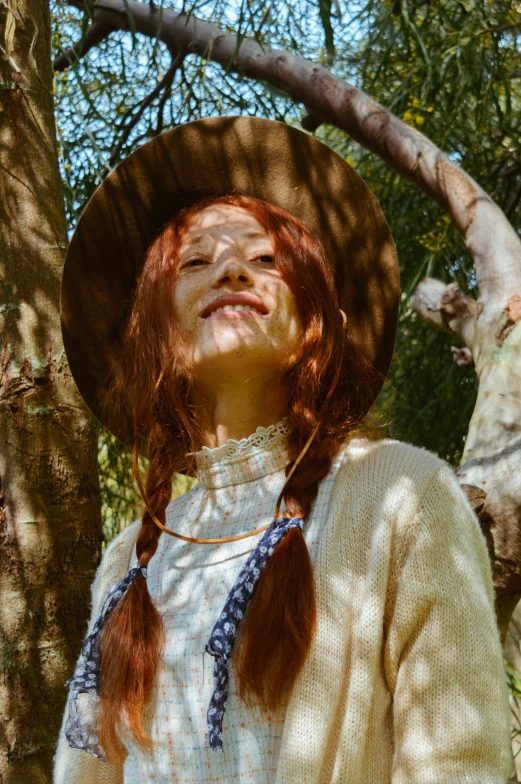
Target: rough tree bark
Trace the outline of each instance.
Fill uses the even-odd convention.
[[[520,557],[521,553],[521,372],[521,289],[519,278],[521,267],[521,251],[511,258],[501,255],[501,246],[498,241],[494,270],[485,270],[489,275],[478,275],[479,297],[476,301],[460,292],[456,284],[447,284],[428,278],[419,284],[413,298],[413,306],[427,323],[450,334],[459,344],[452,349],[457,364],[474,365],[479,381],[478,397],[471,420],[460,467],[457,473],[478,515],[492,555],[498,611],[502,635],[506,635],[512,614],[521,594]],[[516,635],[517,625],[513,625],[512,633]]]
[[[499,624],[503,638],[521,593],[521,351],[521,328],[516,324],[521,317],[521,241],[502,211],[466,172],[454,164],[439,148],[418,131],[408,126],[377,102],[325,68],[287,52],[260,46],[256,40],[243,39],[238,47],[237,37],[191,15],[179,14],[132,0],[100,0],[94,7],[94,21],[83,40],[53,63],[56,70],[64,69],[100,41],[100,31],[128,30],[130,14],[136,31],[163,40],[171,52],[195,53],[252,79],[266,81],[306,107],[308,113],[302,124],[311,131],[323,122],[334,124],[422,189],[446,211],[461,234],[474,260],[479,292],[477,303],[461,295],[453,287],[427,281],[421,283],[413,301],[418,313],[436,328],[443,329],[458,338],[463,345],[454,351],[457,363],[474,363],[479,380],[479,394],[469,431],[459,476],[481,520],[489,545],[493,564]],[[67,0],[82,10],[82,0]]]
[[[67,242],[62,187],[58,168],[53,106],[49,14],[46,0],[3,0],[1,16],[0,83],[1,94],[0,149],[0,357],[0,672],[0,781],[11,784],[36,784],[50,781],[54,751],[66,695],[64,681],[70,676],[85,630],[93,573],[100,553],[101,527],[96,455],[97,430],[77,391],[64,358],[59,317],[59,291],[62,265]]]

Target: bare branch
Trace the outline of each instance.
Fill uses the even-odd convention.
[[[443,331],[452,334],[448,327],[444,322],[438,304],[446,289],[446,284],[434,278],[426,278],[418,285],[411,298],[411,304],[413,308],[428,325],[437,330]]]
[[[472,351],[474,342],[474,335],[477,306],[475,301],[470,297],[462,293],[456,283],[447,284],[433,278],[424,278],[417,287],[411,299],[412,306],[422,319],[435,329],[441,330],[456,338]],[[453,353],[458,364],[470,364],[468,352],[461,353],[457,348]]]
[[[318,121],[330,123],[344,131],[422,189],[444,209],[463,236],[474,259],[481,300],[484,306],[483,321],[493,322],[509,296],[521,290],[521,242],[502,211],[475,181],[420,132],[408,126],[380,104],[350,84],[319,65],[285,51],[268,49],[249,37],[239,43],[236,36],[194,16],[153,7],[135,0],[100,0],[96,6],[96,13],[110,14],[114,25],[123,30],[129,30],[128,17],[132,14],[134,30],[152,38],[158,37],[173,49],[181,49],[212,60],[227,69],[256,80],[264,81],[283,91],[297,103],[303,103],[309,114]],[[81,7],[81,0],[68,0],[77,7]]]
[[[54,59],[53,66],[54,72],[60,72],[72,65],[74,65],[91,49],[96,46],[112,32],[117,29],[110,21],[106,19],[95,19],[92,24],[88,27],[83,37],[70,48]]]
[[[453,355],[453,358],[456,364],[461,367],[470,367],[474,366],[474,361],[471,350],[466,347],[458,347],[452,346],[451,351]]]
[[[138,110],[124,127],[123,132],[117,144],[112,151],[109,161],[109,167],[114,166],[132,130],[138,123],[147,107],[151,104],[160,93],[164,91],[163,99],[167,96],[176,73],[184,58],[185,52],[178,52],[173,61],[170,67],[161,80],[156,86],[145,98],[142,102]]]

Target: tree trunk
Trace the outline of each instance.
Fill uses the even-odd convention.
[[[0,781],[9,784],[36,784],[50,780],[54,750],[66,697],[65,681],[70,675],[84,634],[90,597],[89,588],[100,553],[101,525],[96,455],[97,439],[96,426],[78,394],[67,366],[62,344],[59,313],[59,286],[66,245],[66,227],[59,171],[53,109],[49,14],[46,0],[5,0],[2,9],[0,72],[2,108],[0,156],[1,335],[0,408],[0,664],[2,675],[0,682]]]

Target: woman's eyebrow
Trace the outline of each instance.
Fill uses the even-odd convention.
[[[216,238],[212,236],[212,232],[202,232],[189,236],[182,244],[182,250],[185,251],[192,249],[194,246],[199,248],[206,243],[214,243]],[[246,232],[239,238],[239,242],[243,240],[257,240],[270,242],[270,238],[266,234],[254,229]]]
[[[244,234],[243,237],[247,239],[254,239],[269,240],[269,238],[267,234],[254,229],[252,229]]]
[[[203,232],[196,235],[191,236],[182,242],[183,249],[196,245],[200,245],[205,241],[212,240],[212,237],[207,234],[209,233],[203,233]]]

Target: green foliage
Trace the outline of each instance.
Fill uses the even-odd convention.
[[[143,505],[139,491],[133,475],[132,458],[131,452],[123,447],[120,441],[101,425],[99,429],[98,452],[98,459],[102,507],[103,534],[105,543],[109,541],[120,532],[127,524],[141,516]],[[140,469],[143,474],[146,469],[146,461],[140,457]]]
[[[512,746],[514,753],[514,758],[517,758],[521,752],[521,679],[519,674],[514,667],[505,661],[506,675],[511,697],[510,698],[511,719],[512,727]]]
[[[133,472],[132,453],[118,439],[102,426],[99,427],[98,459],[101,495],[104,544],[109,542],[131,522],[141,517],[144,506]],[[196,479],[175,473],[172,484],[172,497],[176,497],[185,493],[196,484]],[[139,468],[143,483],[148,462],[145,458],[139,457]]]
[[[432,140],[456,162],[461,164],[503,208],[517,229],[521,229],[521,142],[518,131],[521,79],[518,48],[521,29],[521,3],[516,0],[360,0],[356,2],[317,0],[257,2],[250,0],[211,0],[183,6],[176,0],[166,0],[160,7],[186,11],[244,37],[253,36],[264,46],[285,49],[328,66],[336,74],[351,81]],[[71,229],[90,194],[115,163],[162,129],[196,118],[220,114],[253,114],[298,124],[306,110],[263,83],[253,82],[191,54],[176,72],[172,84],[159,91],[143,111],[142,104],[171,66],[171,57],[163,44],[135,33],[113,33],[74,67],[55,76],[55,87],[61,166],[65,187],[66,207]],[[451,223],[432,200],[334,127],[321,125],[316,134],[352,163],[375,191],[393,231],[400,258],[403,296],[395,358],[388,383],[378,402],[379,414],[387,421],[389,434],[429,448],[455,464],[459,461],[476,395],[475,373],[453,365],[449,338],[422,324],[410,307],[410,297],[417,283],[426,275],[457,282],[464,291],[477,295],[472,259]],[[107,433],[100,433],[100,458],[106,538],[110,538],[127,522],[138,517],[142,509],[132,479],[130,457]],[[81,12],[62,4],[53,6],[55,54],[59,54],[79,38],[86,21]]]
[[[518,46],[521,29],[521,4],[509,2],[421,2],[384,2],[372,0],[362,5],[358,17],[360,28],[356,82],[363,90],[428,137],[475,178],[507,214],[516,229],[521,229],[521,141],[516,131],[521,103],[521,75]],[[467,293],[478,296],[471,256],[449,220],[430,199],[393,172],[386,163],[358,147],[336,129],[322,128],[317,133],[354,164],[375,191],[392,229],[399,254],[403,297],[395,355],[388,384],[378,403],[389,425],[389,434],[430,449],[455,464],[459,463],[477,392],[474,371],[453,365],[448,336],[435,332],[420,321],[408,303],[418,281],[427,275],[456,283]],[[338,36],[336,52],[341,52]]]

